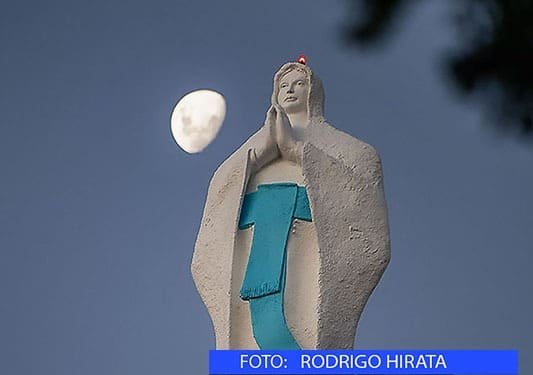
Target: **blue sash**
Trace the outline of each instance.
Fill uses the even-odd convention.
[[[254,225],[254,235],[244,279],[240,292],[241,299],[249,301],[254,337],[260,349],[280,350],[287,349],[301,349],[287,326],[284,314],[283,297],[285,285],[287,256],[286,251],[286,245],[293,219],[312,221],[306,189],[293,183],[275,183],[258,186],[258,190],[245,196],[242,206],[239,224],[239,229],[244,229]]]

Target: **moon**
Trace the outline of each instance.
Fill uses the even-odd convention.
[[[197,90],[187,94],[180,99],[175,106],[172,112],[171,119],[171,131],[174,139],[181,148],[188,153],[198,153],[205,149],[215,138],[223,123],[226,113],[226,103],[224,98],[220,93],[210,90]]]

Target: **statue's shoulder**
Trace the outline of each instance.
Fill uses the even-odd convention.
[[[267,134],[265,127],[264,126],[252,135],[218,166],[212,177],[211,182],[218,179],[226,179],[236,177],[235,174],[239,174],[244,171],[247,163],[250,150],[254,149],[263,139]]]
[[[317,145],[331,157],[337,160],[342,161],[345,166],[353,170],[361,166],[372,169],[381,169],[381,159],[376,149],[371,145],[326,123],[323,123],[314,129],[312,139],[313,143]]]

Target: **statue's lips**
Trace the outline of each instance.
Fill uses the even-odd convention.
[[[288,102],[292,102],[297,100],[297,98],[295,97],[288,97],[283,101]]]

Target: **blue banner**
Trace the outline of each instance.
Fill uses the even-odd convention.
[[[266,374],[381,374],[407,374],[480,375],[498,374],[503,375],[518,375],[518,351],[514,350],[409,350],[300,350],[276,351],[256,350],[211,350],[209,354],[209,370],[211,375]]]

